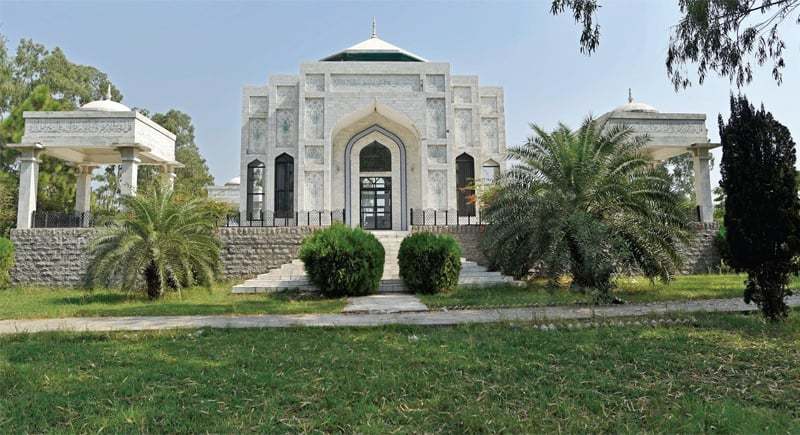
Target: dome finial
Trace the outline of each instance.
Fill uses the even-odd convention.
[[[110,101],[112,98],[111,90],[111,86],[110,82],[107,86],[106,98],[105,99]]]
[[[371,38],[377,38],[377,31],[376,20],[374,16],[372,19],[372,23]]]
[[[631,103],[633,102],[632,91],[630,87],[628,90],[628,102]]]

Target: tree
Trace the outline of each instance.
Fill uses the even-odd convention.
[[[213,234],[218,221],[203,200],[195,199],[184,201],[179,200],[174,192],[162,185],[157,185],[145,194],[134,196],[125,196],[120,200],[126,211],[120,213],[111,226],[100,230],[90,245],[91,261],[89,269],[89,283],[116,286],[129,291],[144,289],[152,300],[162,296],[167,289],[179,289],[198,284],[207,286],[212,284],[218,271],[220,243]]]
[[[786,45],[778,29],[788,18],[800,24],[800,0],[676,0],[683,16],[674,27],[670,39],[666,60],[667,74],[676,90],[691,86],[687,65],[693,63],[697,65],[697,82],[702,85],[708,73],[713,72],[741,86],[753,80],[753,62],[760,66],[770,63],[772,67],[772,75],[779,85],[782,81],[782,71],[785,66],[783,53]],[[571,12],[576,22],[582,25],[580,44],[581,53],[591,54],[599,47],[600,33],[596,18],[597,11],[600,7],[601,0],[552,0],[550,13],[557,14]]]
[[[721,185],[725,192],[725,217],[726,238],[730,252],[730,267],[748,274],[744,298],[747,303],[755,302],[767,318],[774,321],[786,318],[789,310],[784,298],[791,294],[788,285],[790,273],[794,271],[792,259],[800,253],[800,203],[798,199],[794,165],[796,160],[794,143],[788,129],[777,121],[762,107],[756,111],[745,96],[731,96],[731,113],[727,125],[719,115],[719,127],[723,153],[721,168],[722,181]]]
[[[660,166],[670,173],[673,184],[673,190],[680,194],[689,201],[695,203],[694,172],[694,165],[692,157],[690,153],[684,153],[670,158],[660,163]],[[712,155],[709,164],[711,170],[715,164]]]
[[[689,238],[690,207],[671,187],[670,175],[654,165],[643,149],[647,138],[634,136],[630,128],[618,126],[608,128],[589,117],[576,132],[562,124],[550,134],[533,124],[534,134],[523,146],[509,150],[509,157],[522,162],[508,171],[484,199],[484,221],[488,223],[482,245],[493,265],[519,278],[535,266],[553,280],[565,273],[571,274],[574,288],[593,291],[599,300],[611,300],[614,273],[637,267],[647,276],[669,280],[682,262],[678,247]]]

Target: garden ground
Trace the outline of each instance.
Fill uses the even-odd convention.
[[[230,284],[220,284],[209,289],[201,288],[186,289],[181,295],[169,293],[160,301],[149,301],[144,295],[118,292],[114,290],[94,290],[34,288],[17,288],[0,291],[0,319],[130,316],[283,314],[324,313],[340,312],[346,304],[346,299],[325,299],[318,296],[294,293],[234,295],[230,293]],[[431,309],[468,307],[477,308],[590,303],[590,297],[564,289],[549,290],[543,281],[534,281],[526,288],[505,287],[487,288],[460,288],[452,292],[436,295],[422,295],[421,299]],[[621,278],[616,295],[630,302],[642,302],[728,298],[742,298],[744,275],[693,275],[677,277],[671,284],[652,283],[644,278]],[[800,289],[800,279],[795,278],[791,287]]]
[[[800,372],[796,363],[800,358],[800,316],[795,309],[786,325],[766,325],[759,315],[707,314],[688,325],[651,327],[619,326],[573,330],[540,331],[532,325],[507,323],[434,328],[402,326],[371,328],[166,331],[145,333],[53,333],[0,337],[0,432],[66,431],[71,432],[202,432],[265,431],[385,432],[389,431],[618,432],[800,432]]]

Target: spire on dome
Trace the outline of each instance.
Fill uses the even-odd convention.
[[[377,38],[377,31],[376,20],[374,16],[373,15],[372,22],[372,27],[371,34],[371,38]]]
[[[631,103],[633,102],[632,91],[630,87],[628,90],[628,102]]]
[[[112,98],[111,90],[111,86],[110,82],[107,86],[106,98],[105,99],[110,101]]]

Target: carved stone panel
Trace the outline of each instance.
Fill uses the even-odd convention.
[[[305,106],[305,124],[304,126],[306,139],[323,139],[324,131],[324,101],[320,98],[307,98]]]
[[[421,87],[419,75],[403,74],[333,74],[331,77],[331,91],[359,92],[372,91],[395,92],[419,92]]]
[[[250,118],[249,123],[249,135],[247,152],[251,154],[264,153],[267,147],[267,122],[266,118]]]
[[[428,194],[429,196],[428,201],[430,207],[439,210],[443,210],[447,209],[447,199],[446,195],[447,189],[447,174],[446,170],[429,170]]]
[[[497,100],[497,96],[483,96],[480,98],[481,106],[481,112],[485,114],[491,114],[496,113],[498,109]]]
[[[25,122],[25,135],[62,135],[69,136],[78,134],[83,135],[116,135],[129,133],[133,130],[134,124],[133,119],[30,119]]]
[[[305,90],[309,91],[324,92],[324,74],[307,74],[305,82]]]
[[[440,74],[432,75],[426,75],[427,80],[426,87],[428,92],[445,92],[445,76]]]
[[[268,97],[264,96],[250,96],[249,99],[249,110],[250,114],[260,114],[265,115],[268,111]]]
[[[481,124],[482,143],[487,151],[492,152],[499,152],[498,123],[496,118],[483,118]]]
[[[472,124],[472,109],[455,109],[455,145],[468,147],[473,145]]]
[[[446,127],[445,104],[444,99],[427,99],[427,127],[428,139],[446,139]]]
[[[324,173],[321,171],[306,171],[304,181],[305,179],[305,210],[307,211],[324,209]]]
[[[276,143],[278,147],[294,147],[297,142],[297,124],[295,111],[291,109],[276,109]]]
[[[296,86],[277,86],[277,92],[276,107],[287,108],[293,108],[297,106],[298,91]]]
[[[317,164],[321,165],[324,164],[324,148],[321,146],[305,146],[305,159],[307,163]]]
[[[467,104],[472,103],[472,93],[470,87],[460,86],[454,86],[452,90],[452,98],[453,102],[458,103],[465,103]]]
[[[428,145],[428,162],[433,163],[446,164],[447,160],[447,149],[446,145]]]

